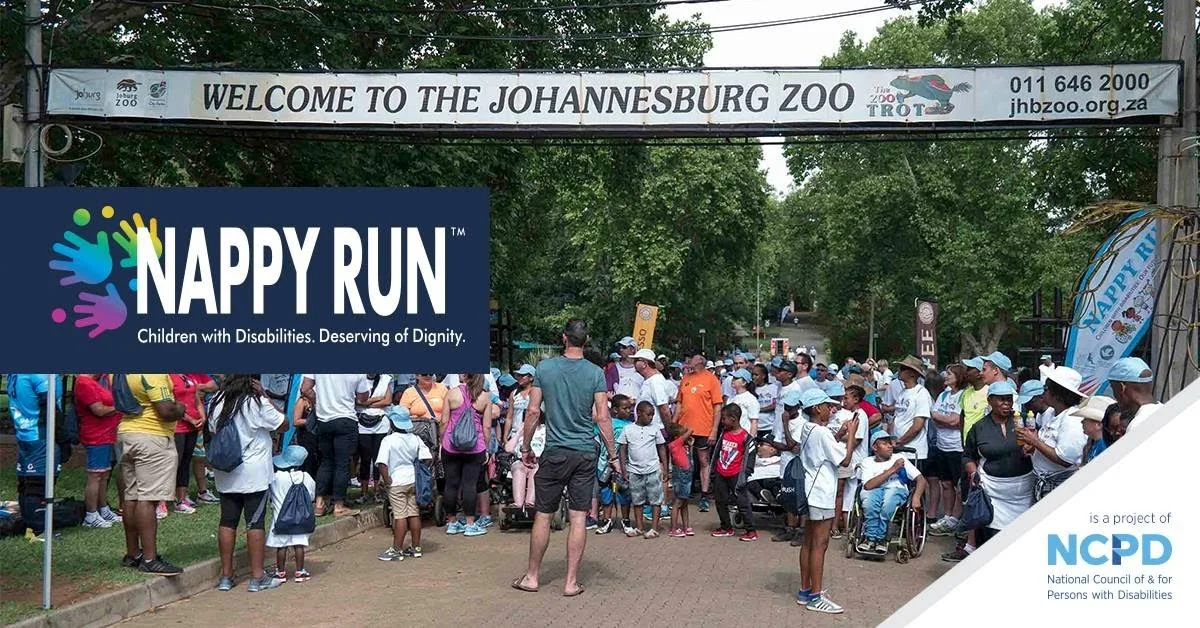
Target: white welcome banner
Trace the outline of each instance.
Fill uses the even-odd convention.
[[[1107,375],[1116,361],[1130,354],[1150,327],[1155,305],[1155,281],[1157,232],[1157,221],[1144,219],[1145,211],[1132,215],[1101,247],[1083,277],[1075,303],[1075,320],[1068,334],[1065,365],[1079,371],[1083,377],[1082,391],[1088,394],[1104,394],[1108,388]]]
[[[726,134],[853,125],[860,127],[941,126],[1029,127],[1050,124],[1137,122],[1159,125],[1161,116],[1176,116],[1179,110],[1180,65],[1172,63],[1022,67],[865,69],[754,69],[634,72],[491,72],[294,73],[173,70],[55,69],[49,72],[48,114],[58,116],[298,125],[386,125],[412,131],[560,130],[586,127],[588,131],[685,130]]]

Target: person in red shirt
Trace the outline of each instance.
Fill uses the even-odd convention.
[[[692,497],[693,474],[691,456],[692,430],[677,422],[671,422],[666,427],[669,439],[667,447],[671,464],[671,486],[673,490],[673,506],[671,512],[671,529],[668,536],[677,538],[695,535],[693,529],[689,526],[688,505]]]
[[[107,374],[79,374],[75,379],[74,396],[79,423],[79,442],[85,447],[87,460],[87,478],[85,490],[85,505],[86,513],[83,526],[93,528],[108,528],[122,518],[107,505],[108,486],[114,464],[117,429],[123,415],[115,408],[111,387],[111,377]],[[122,489],[118,481],[118,493]]]
[[[712,532],[713,537],[732,537],[735,533],[730,520],[729,511],[731,500],[736,499],[738,510],[742,515],[747,531],[740,537],[740,541],[756,541],[758,537],[755,527],[754,518],[744,474],[748,452],[752,442],[750,434],[740,426],[741,408],[736,404],[726,404],[721,411],[721,433],[716,445],[716,459],[714,464],[716,472],[714,491],[716,495],[716,505],[721,526]]]
[[[203,406],[200,401],[200,386],[211,382],[211,378],[204,374],[190,374],[174,373],[170,375],[175,399],[185,406],[185,415],[176,423],[175,434],[175,442],[178,458],[176,474],[176,489],[177,499],[174,511],[183,514],[191,514],[195,512],[195,503],[188,497],[188,488],[192,466],[192,460],[200,433],[207,419]],[[160,504],[160,511],[165,507]]]

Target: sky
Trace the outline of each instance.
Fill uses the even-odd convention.
[[[705,65],[711,67],[744,67],[819,66],[822,58],[835,53],[843,31],[854,31],[862,41],[869,41],[886,21],[906,15],[916,15],[916,8],[908,11],[892,10],[823,21],[713,34],[713,46],[705,58]],[[882,6],[884,0],[839,0],[835,3],[824,0],[729,0],[698,4],[681,4],[664,7],[664,11],[672,18],[685,19],[697,14],[710,26],[777,20]],[[764,145],[763,165],[766,170],[768,182],[779,194],[786,193],[793,183],[783,156],[782,145]],[[1035,7],[1061,4],[1064,0],[1032,0]]]

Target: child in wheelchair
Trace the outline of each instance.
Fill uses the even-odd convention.
[[[863,533],[855,549],[864,554],[886,555],[888,547],[888,529],[899,508],[907,502],[906,512],[910,509],[919,510],[927,482],[912,462],[895,452],[892,437],[882,430],[874,430],[870,436],[870,445],[874,455],[860,462],[856,471],[858,479],[863,483],[859,498],[863,514]]]

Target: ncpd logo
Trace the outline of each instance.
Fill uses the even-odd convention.
[[[1058,534],[1047,534],[1048,565],[1058,565],[1060,560],[1066,565],[1078,565],[1080,560],[1089,565],[1101,565],[1109,563],[1114,566],[1121,566],[1126,559],[1140,558],[1140,565],[1160,565],[1169,561],[1172,555],[1172,545],[1168,537],[1160,534],[1144,534],[1138,535],[1117,533],[1112,535],[1096,534],[1085,535],[1081,540],[1077,534],[1068,534],[1065,540]]]

